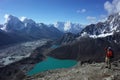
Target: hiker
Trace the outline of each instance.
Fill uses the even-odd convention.
[[[106,55],[105,62],[107,66],[105,67],[108,68],[110,69],[111,67],[111,59],[113,56],[113,52],[111,48],[112,47],[108,47],[106,50]]]

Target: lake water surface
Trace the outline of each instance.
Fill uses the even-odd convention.
[[[50,57],[48,57],[48,58],[41,62],[40,62],[33,67],[33,69],[28,72],[28,76],[29,74],[30,76],[41,72],[54,69],[63,68],[68,68],[73,66],[78,62],[74,60],[63,60],[57,59]]]

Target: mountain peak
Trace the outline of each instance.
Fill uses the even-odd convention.
[[[14,16],[9,14],[5,14],[4,19],[5,17],[5,23],[6,23],[12,20],[12,21],[15,20],[13,21],[18,20],[18,18]]]
[[[3,27],[1,29],[5,31],[11,31],[16,30],[20,30],[24,28],[24,24],[19,20],[20,19],[12,15],[8,14],[7,13],[4,17],[5,19],[5,23]],[[16,27],[16,25],[17,25],[17,26]]]
[[[31,24],[35,24],[36,22],[31,19],[29,19],[25,17],[21,17],[21,19],[20,20],[24,23]]]

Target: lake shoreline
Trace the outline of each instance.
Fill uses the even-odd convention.
[[[73,66],[77,64],[77,61],[68,59],[64,60],[58,59],[51,57],[47,57],[46,59],[38,63],[34,66],[32,70],[28,71],[27,75],[28,74],[30,76],[34,75],[38,73],[50,70],[58,69],[63,68],[68,68]]]

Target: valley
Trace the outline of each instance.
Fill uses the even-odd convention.
[[[12,45],[7,48],[1,49],[0,52],[0,63],[1,67],[2,67],[9,64],[20,60],[24,58],[26,58],[30,56],[33,50],[34,50],[38,47],[42,46],[46,43],[47,43],[48,40],[47,39],[43,39],[41,40],[34,41],[28,42],[26,42],[18,44],[14,44],[14,46]]]
[[[0,48],[1,46],[0,53],[0,80],[38,80],[47,80],[45,79],[52,80],[57,80],[55,79],[62,80],[60,79],[67,80],[73,79],[77,80],[81,79],[82,80],[100,80],[98,79],[107,80],[119,80],[120,78],[119,70],[120,64],[120,60],[119,62],[120,56],[120,13],[116,13],[109,15],[107,19],[103,22],[100,22],[93,24],[88,25],[83,28],[82,29],[80,24],[75,24],[68,22],[58,22],[56,25],[52,24],[48,25],[43,23],[37,23],[31,19],[26,18],[22,19],[22,20],[17,17],[10,15],[6,15],[6,20],[5,24],[0,25]],[[57,70],[52,70],[48,68],[43,72],[39,73],[39,72],[32,76],[29,76],[27,73],[34,68],[36,64],[41,63],[48,59],[48,62],[47,64],[53,63],[55,61],[57,61],[52,58],[54,58],[65,61],[63,60],[69,60],[72,64],[72,60],[78,62],[78,65],[73,64],[75,65],[70,66],[65,69],[63,69],[67,67],[59,67],[61,66],[53,68],[52,66],[52,69],[56,69]],[[114,57],[111,61],[113,66],[112,69],[107,69],[104,67],[105,63],[104,64],[105,56],[105,48],[110,46],[111,47],[113,51],[115,56]],[[59,62],[58,60],[59,65],[60,65],[61,61]],[[53,62],[50,62],[51,58]],[[61,64],[62,65],[67,63],[65,63]],[[60,68],[62,69],[57,69]]]

